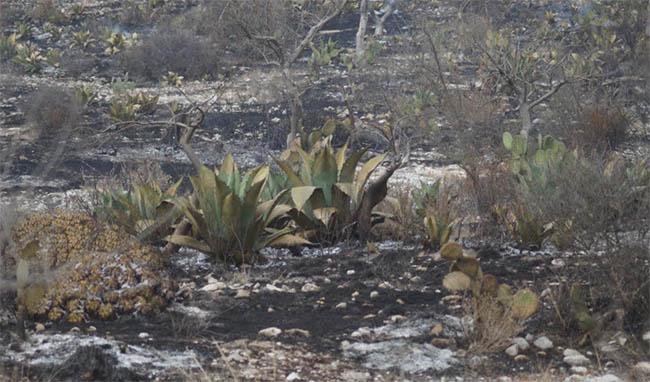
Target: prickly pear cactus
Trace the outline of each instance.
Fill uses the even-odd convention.
[[[140,243],[116,227],[99,225],[86,213],[64,211],[55,211],[29,215],[15,226],[12,233],[14,245],[17,249],[16,273],[21,282],[20,304],[28,317],[46,317],[52,321],[65,320],[75,325],[92,317],[107,319],[134,312],[145,314],[157,311],[164,307],[174,296],[175,286],[161,268],[161,257],[154,248]]]

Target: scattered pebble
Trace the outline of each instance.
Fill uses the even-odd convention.
[[[138,338],[142,339],[146,339],[150,337],[150,335],[149,334],[145,332],[142,332],[138,334]]]
[[[345,309],[347,308],[347,304],[346,302],[342,302],[338,304],[334,307],[337,309]]]
[[[633,370],[639,374],[646,376],[650,376],[650,362],[646,361],[642,362],[638,362],[633,368]]]
[[[322,289],[319,286],[313,283],[307,283],[303,285],[301,289],[301,292],[306,293],[318,292]]]
[[[525,338],[521,337],[515,337],[514,339],[513,337],[512,343],[517,345],[518,349],[521,351],[525,351],[529,349],[530,348],[530,344],[529,343]]]
[[[95,327],[91,325],[92,326],[90,326],[85,330],[89,333],[95,333],[97,331],[96,327]]]
[[[443,333],[443,328],[442,324],[438,323],[431,328],[430,335],[434,336],[438,336]]]
[[[541,336],[536,339],[533,343],[536,347],[542,350],[547,350],[553,348],[553,343],[549,338],[545,336]]]
[[[571,366],[585,366],[590,364],[590,360],[582,354],[576,350],[568,348],[564,350],[563,354],[564,356],[563,361]]]
[[[259,331],[258,334],[265,337],[273,338],[279,336],[282,332],[282,330],[276,327],[268,327],[270,328],[266,328]]]
[[[286,378],[287,381],[295,381],[301,378],[299,376],[297,372],[291,372]]]
[[[520,354],[514,357],[514,359],[515,361],[519,362],[523,362],[528,361],[528,357],[527,356],[523,354]]]
[[[356,273],[355,270],[351,269],[353,270],[349,270],[345,273],[349,276],[354,275]]]
[[[570,368],[570,372],[573,374],[578,374],[582,375],[587,374],[588,370],[586,367],[582,366],[573,366]]]
[[[45,331],[45,326],[41,323],[37,323],[35,326],[35,331],[37,332],[41,332]]]
[[[379,296],[379,292],[375,291],[371,291],[370,295],[370,299],[374,299],[373,300],[378,298]]]
[[[511,357],[516,357],[519,353],[519,349],[517,344],[514,344],[510,346],[505,350],[505,353]]]
[[[238,289],[235,296],[236,299],[242,299],[249,298],[251,294],[250,290],[244,289]]]

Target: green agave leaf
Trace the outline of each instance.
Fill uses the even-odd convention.
[[[182,184],[184,178],[182,176],[178,181],[171,185],[164,193],[165,196],[170,197],[175,197],[181,184]]]
[[[356,169],[359,162],[368,149],[364,147],[364,149],[357,151],[353,152],[350,156],[344,163],[340,170],[339,182],[344,183],[351,183],[354,181],[354,177],[356,173]]]
[[[295,207],[300,211],[302,211],[304,206],[318,188],[314,186],[305,186],[301,187],[295,187],[291,189],[291,197]]]
[[[202,241],[196,239],[190,236],[180,235],[169,235],[164,239],[169,242],[177,245],[194,249],[202,252],[208,254],[212,253],[210,246],[206,243]]]
[[[312,174],[313,185],[322,189],[325,197],[326,204],[331,206],[332,190],[332,186],[337,182],[338,174],[336,159],[332,153],[328,148],[325,148],[319,152],[313,165]]]
[[[352,198],[355,203],[359,202],[361,198],[362,192],[365,186],[368,179],[374,170],[386,159],[387,153],[377,156],[367,161],[362,167],[356,175],[354,183],[354,193]]]
[[[523,319],[527,318],[531,316],[538,310],[539,306],[539,300],[537,295],[531,290],[526,288],[518,291],[512,298],[512,302],[511,306],[512,312],[515,317]]]
[[[289,163],[286,162],[273,157],[274,160],[285,174],[286,174],[289,181],[293,187],[300,187],[306,185],[300,177],[294,172]]]
[[[443,258],[449,261],[454,261],[459,259],[463,257],[463,249],[461,245],[457,243],[453,242],[449,242],[442,246],[440,253]]]

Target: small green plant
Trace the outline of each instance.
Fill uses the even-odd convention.
[[[22,23],[17,24],[16,29],[15,36],[16,40],[27,40],[31,38],[32,34],[32,28],[29,24],[21,22]]]
[[[138,105],[137,111],[142,114],[150,114],[154,112],[158,103],[159,96],[155,95],[149,95],[143,92],[138,92],[134,94],[127,95],[127,101],[129,104]]]
[[[172,202],[183,179],[182,178],[163,192],[158,184],[152,181],[146,182],[137,182],[132,185],[130,190],[117,190],[99,191],[100,206],[95,213],[109,223],[118,225],[131,235],[138,237],[141,241],[155,243],[159,242],[170,233],[169,230],[172,225],[181,215],[180,211],[173,206]]]
[[[262,201],[261,195],[269,174],[269,166],[260,166],[248,172],[242,176],[239,171],[231,155],[227,155],[219,169],[212,170],[205,166],[200,169],[199,175],[190,178],[194,189],[194,197],[176,199],[174,203],[192,225],[192,235],[169,235],[166,240],[174,244],[195,249],[210,255],[217,259],[238,264],[254,262],[259,250],[268,245],[277,245],[288,240],[299,243],[307,242],[290,234],[290,229],[275,230],[270,228],[271,223],[286,212],[287,208],[279,203],[286,191],[281,192],[269,201]]]
[[[330,39],[329,38],[327,42],[321,41],[318,47],[312,45],[312,54],[309,60],[309,65],[316,68],[325,66],[329,65],[338,58],[342,51],[338,46],[336,42]]]
[[[174,72],[171,71],[162,77],[162,83],[168,86],[179,87],[181,86],[183,82],[184,76],[181,76]]]
[[[63,29],[62,27],[58,27],[53,24],[48,22],[43,25],[43,30],[48,33],[50,33],[52,37],[51,37],[53,41],[59,41],[63,33]]]
[[[494,298],[517,319],[526,319],[533,315],[539,308],[539,300],[537,295],[529,289],[521,289],[514,294],[510,285],[499,283],[495,276],[482,273],[479,261],[475,258],[467,255],[459,243],[449,242],[440,249],[440,256],[451,263],[449,273],[443,278],[443,286],[450,291],[459,292],[470,291],[474,299]]]
[[[111,101],[109,109],[109,116],[114,120],[123,122],[132,121],[136,119],[136,115],[141,105],[131,103],[127,100],[122,97],[114,97]]]
[[[80,31],[72,33],[73,39],[72,45],[77,46],[83,49],[86,49],[92,46],[96,41],[93,37],[91,32],[86,30],[87,31]]]
[[[38,48],[34,45],[30,43],[26,43],[22,44],[16,44],[16,54],[14,60],[17,64],[21,65],[25,71],[30,74],[35,74],[40,72],[43,68],[43,63],[47,60],[43,56]]]
[[[97,93],[91,85],[84,85],[79,86],[75,88],[75,96],[80,105],[87,106],[93,102],[97,99]]]
[[[110,31],[112,32],[108,32],[104,40],[106,47],[104,51],[105,54],[111,56],[121,51],[125,48],[134,45],[138,38],[138,34],[134,33],[130,37],[126,37],[123,33]]]
[[[2,62],[13,58],[16,54],[17,39],[16,34],[10,34],[12,35],[4,36],[0,35],[0,62]]]
[[[81,3],[74,3],[70,9],[70,18],[74,19],[78,19],[82,17],[86,10],[86,8],[85,4]]]

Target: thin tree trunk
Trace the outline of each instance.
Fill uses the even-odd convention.
[[[365,38],[368,20],[368,0],[361,0],[359,8],[360,15],[360,19],[356,36],[355,64],[358,65],[362,62],[365,52]]]
[[[532,128],[532,125],[530,105],[527,101],[523,100],[519,106],[519,110],[522,126],[520,134],[528,138],[529,133]]]
[[[374,36],[379,37],[383,35],[384,29],[384,23],[390,16],[394,11],[396,4],[396,0],[387,0],[386,3],[385,12],[382,16],[377,22],[375,26]]]
[[[303,131],[302,124],[303,117],[302,102],[300,94],[298,93],[296,89],[292,89],[290,97],[291,97],[290,108],[290,132],[287,138],[287,148],[289,148],[294,140],[301,135]]]

